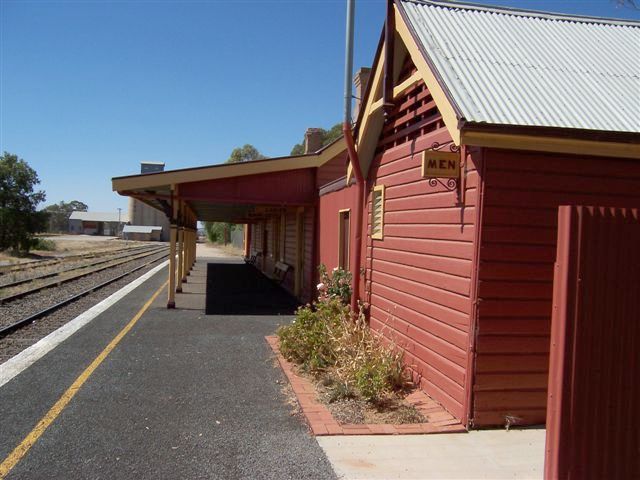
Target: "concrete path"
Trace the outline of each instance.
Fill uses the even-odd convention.
[[[541,429],[473,431],[469,433],[398,436],[367,436],[317,437],[339,477],[346,480],[367,479],[373,480],[454,479],[543,479],[545,430]]]
[[[8,479],[58,478],[63,479],[240,479],[333,479],[335,475],[323,451],[298,418],[292,416],[281,388],[286,378],[273,365],[270,350],[263,338],[291,317],[268,315],[240,316],[206,315],[199,309],[165,310],[167,292],[163,292],[81,388],[8,475]],[[0,389],[0,461],[4,460],[30,432],[75,380],[166,280],[165,268]],[[190,289],[197,289],[198,278],[194,275]],[[181,298],[188,303],[189,293]]]

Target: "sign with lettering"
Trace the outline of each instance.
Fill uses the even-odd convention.
[[[456,152],[451,152],[431,151],[425,150],[423,152],[422,165],[422,176],[428,178],[459,178],[460,170],[460,154]]]

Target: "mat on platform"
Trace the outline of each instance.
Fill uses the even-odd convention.
[[[293,314],[299,304],[296,299],[280,286],[268,278],[254,267],[246,264],[236,264],[208,263],[207,270],[206,307],[205,312],[208,316],[214,314],[223,315],[275,315],[279,314],[288,315]]]

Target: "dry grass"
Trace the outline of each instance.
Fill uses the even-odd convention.
[[[402,424],[425,423],[426,419],[415,407],[404,400],[405,392],[390,393],[384,398],[374,404],[359,398],[341,398],[335,399],[332,391],[321,382],[316,384],[317,397],[331,412],[334,418],[341,424]]]

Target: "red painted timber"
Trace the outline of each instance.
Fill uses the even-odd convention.
[[[211,202],[246,204],[295,205],[313,204],[317,197],[317,190],[314,169],[303,169],[246,176],[181,184],[180,189],[180,195],[191,200],[205,200]]]
[[[377,259],[380,254],[379,250],[375,250],[376,257],[373,258],[372,265],[372,270],[392,275],[442,289],[442,290],[469,296],[470,279],[445,273],[425,269],[417,266]]]
[[[350,239],[349,244],[353,245],[355,241],[355,219],[353,218],[357,189],[351,186],[320,196],[320,207],[319,226],[321,233],[321,241],[319,246],[320,262],[326,266],[329,271],[338,266],[339,258],[339,211],[345,209],[349,209],[351,213],[350,218]]]
[[[548,241],[557,231],[557,209],[560,204],[577,205],[588,199],[590,203],[632,207],[640,205],[640,164],[637,160],[485,149],[486,179],[479,267],[476,376],[476,384],[496,386],[494,391],[474,391],[473,417],[475,426],[505,425],[507,415],[518,416],[526,423],[544,423],[547,398],[537,397],[538,403],[532,405],[528,390],[517,387],[520,376],[539,373],[547,358],[552,308],[553,265],[556,257],[556,242]],[[516,390],[510,389],[514,403],[503,402],[493,406],[487,395],[498,394],[507,387],[502,377],[499,385],[486,376],[509,372]],[[519,390],[529,401],[524,407],[516,403]]]
[[[466,417],[465,390],[471,304],[470,295],[471,260],[473,256],[475,209],[479,177],[473,160],[469,162],[464,209],[458,204],[456,194],[441,186],[431,187],[421,174],[422,151],[431,147],[434,142],[445,143],[451,140],[444,128],[388,149],[376,157],[370,170],[369,188],[375,185],[385,185],[384,236],[382,240],[367,239],[366,258],[366,287],[369,293],[371,326],[392,339],[400,339],[405,352],[405,360],[419,377],[421,386],[460,420]],[[406,129],[400,133],[386,132],[380,139],[379,147],[406,134]],[[366,222],[370,229],[371,193],[369,189]]]
[[[554,311],[552,323],[545,470],[545,479],[640,478],[640,414],[638,407],[640,400],[640,354],[638,348],[640,339],[640,209],[616,209],[575,206],[562,206],[559,213],[558,252],[555,268]]]

